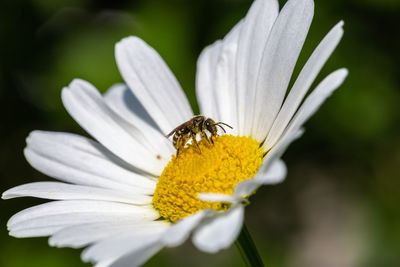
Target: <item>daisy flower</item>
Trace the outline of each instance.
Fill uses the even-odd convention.
[[[218,122],[225,122],[233,127],[213,139],[213,144],[206,143],[206,137],[199,141],[199,150],[189,143],[176,158],[172,142],[165,137],[172,129],[191,119],[194,115],[187,99],[178,82],[157,52],[138,37],[127,37],[117,43],[115,50],[117,65],[126,84],[114,85],[103,96],[88,82],[76,79],[62,90],[62,100],[66,109],[79,125],[91,135],[93,139],[69,133],[34,131],[29,135],[24,153],[27,160],[35,169],[61,182],[36,182],[15,187],[3,193],[3,200],[25,196],[56,200],[26,209],[14,215],[8,222],[9,234],[15,237],[31,237],[50,236],[49,245],[59,247],[83,248],[82,259],[100,266],[136,266],[142,264],[164,247],[178,246],[190,237],[197,248],[203,251],[213,253],[230,246],[237,238],[243,225],[244,207],[249,203],[248,199],[260,185],[280,183],[286,175],[286,166],[280,158],[287,146],[302,134],[302,125],[346,78],[347,71],[341,68],[327,76],[307,95],[317,75],[339,42],[343,34],[342,21],[332,28],[316,48],[289,89],[290,79],[313,18],[313,0],[289,0],[279,12],[278,0],[255,0],[246,16],[224,38],[205,48],[198,59],[196,88],[201,114]]]

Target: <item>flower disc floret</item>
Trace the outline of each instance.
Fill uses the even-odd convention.
[[[228,208],[228,204],[202,201],[198,198],[198,193],[209,193],[232,194],[236,185],[240,182],[254,177],[261,165],[264,152],[259,143],[250,137],[241,137],[228,135],[225,135],[214,138],[213,146],[203,139],[199,144],[200,151],[195,145],[190,145],[181,152],[178,157],[173,156],[159,178],[153,198],[153,204],[163,218],[175,222],[200,210],[207,209],[224,210]]]

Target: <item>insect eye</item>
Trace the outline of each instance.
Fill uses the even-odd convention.
[[[213,123],[213,121],[209,119],[208,120],[207,119],[205,123],[206,125],[207,126],[211,126]]]

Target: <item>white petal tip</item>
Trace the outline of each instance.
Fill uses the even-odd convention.
[[[81,246],[70,244],[67,245],[62,243],[63,242],[59,242],[59,240],[55,239],[52,237],[51,236],[48,240],[48,242],[49,246],[59,248],[63,248],[67,247],[69,248],[78,249],[82,247],[83,246]]]
[[[202,251],[209,253],[215,253],[219,251],[227,248],[231,246],[238,236],[243,223],[244,213],[244,206],[238,205],[233,207],[228,211],[220,214],[201,225],[194,233],[192,240],[195,246]]]
[[[26,144],[29,144],[32,140],[36,134],[35,131],[33,131],[30,133],[29,134],[26,138],[25,140]]]
[[[347,76],[349,72],[348,69],[344,68],[337,70],[340,71],[342,74],[343,75],[346,77]]]
[[[21,238],[24,236],[20,236],[18,233],[11,231],[9,231],[9,236],[16,238]]]
[[[83,86],[86,86],[91,84],[87,81],[79,78],[76,78],[72,80],[68,86],[69,87],[64,87],[63,90],[66,89],[74,90],[75,88],[75,90],[79,89]]]
[[[344,28],[343,30],[344,22],[342,19],[341,21],[340,21],[332,28],[331,32],[332,32],[338,36],[338,37],[339,42],[342,37],[344,33]]]
[[[68,100],[68,99],[70,96],[70,88],[68,87],[63,87],[63,89],[61,91],[61,98],[64,105],[65,107],[66,105],[66,104]]]
[[[196,235],[194,235],[192,239],[193,244],[201,251],[207,253],[213,254],[217,253],[222,250],[229,248],[231,244],[224,244],[220,243],[216,244],[207,244]]]
[[[117,50],[126,46],[129,46],[144,43],[144,41],[140,38],[136,36],[128,36],[123,38],[118,42],[116,43],[115,48]]]
[[[227,248],[221,246],[220,247],[216,247],[204,246],[203,244],[196,242],[196,240],[194,237],[193,242],[198,249],[202,251],[207,253],[214,254],[222,250]]]
[[[338,85],[336,86],[340,86],[342,84],[348,75],[349,73],[348,69],[344,68],[343,68],[336,70],[333,74],[336,76],[337,82]]]
[[[1,198],[1,199],[6,200],[13,198],[12,192],[11,190],[13,189],[10,189],[2,193]]]
[[[53,237],[50,237],[48,240],[49,247],[50,246],[55,247],[59,247],[57,243],[57,242],[54,241]]]

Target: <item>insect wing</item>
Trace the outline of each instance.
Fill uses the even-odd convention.
[[[187,127],[191,122],[193,120],[188,120],[190,121],[185,122],[173,129],[170,133],[166,135],[166,137],[170,137],[172,135],[177,131],[181,129],[183,129]]]

